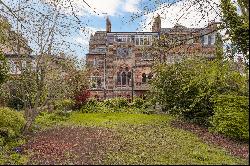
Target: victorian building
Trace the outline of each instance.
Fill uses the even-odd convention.
[[[216,23],[210,23],[206,28],[188,28],[178,24],[171,28],[161,28],[161,19],[159,15],[153,20],[152,31],[150,32],[112,32],[109,18],[106,19],[106,31],[98,31],[93,35],[91,35],[89,43],[89,52],[86,56],[87,66],[89,75],[91,96],[101,99],[116,97],[124,97],[131,98],[134,96],[142,96],[149,90],[148,81],[153,78],[152,67],[156,62],[162,62],[173,63],[187,56],[206,56],[211,59],[214,55],[215,49]]]

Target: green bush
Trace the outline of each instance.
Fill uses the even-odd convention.
[[[60,110],[67,111],[72,109],[74,105],[75,104],[73,100],[69,99],[65,99],[61,100],[58,100],[54,102],[54,107],[56,110]]]
[[[16,97],[13,97],[9,99],[7,103],[7,106],[14,109],[19,110],[23,108],[24,104],[22,100]]]
[[[113,99],[109,99],[102,101],[104,102],[98,102],[98,101],[94,99],[90,100],[82,107],[81,107],[80,111],[84,113],[105,113],[118,112],[137,113],[146,113],[148,114],[152,112],[153,111],[145,110],[145,108],[148,108],[150,104],[148,102],[142,101],[139,98],[137,103],[137,100],[135,105],[138,107],[136,107],[132,104],[131,106],[129,103],[126,98],[111,98]],[[141,107],[139,103],[139,102],[143,102],[144,103]]]
[[[129,106],[129,103],[127,99],[125,98],[120,97],[116,98],[108,99],[103,102],[105,106],[108,106],[106,107],[117,109],[127,107]]]
[[[0,134],[1,142],[5,142],[9,140],[10,139],[18,137],[21,133],[24,126],[26,122],[24,118],[22,113],[16,111],[9,108],[4,107],[0,107]]]
[[[156,75],[151,82],[151,88],[152,96],[154,96],[154,101],[158,101],[162,106],[164,111],[176,114],[182,115],[184,118],[203,125],[209,125],[209,117],[213,116],[214,112],[213,107],[213,102],[210,100],[214,95],[235,93],[239,95],[246,95],[247,90],[247,86],[246,82],[247,78],[234,69],[235,65],[233,62],[225,61],[208,61],[204,59],[189,59],[173,64],[160,64],[154,67],[154,71]]]
[[[145,103],[145,100],[141,99],[143,98],[136,97],[133,101],[132,106],[138,108],[143,108]]]
[[[86,104],[83,105],[80,109],[81,112],[86,113],[93,113],[98,112],[103,109],[102,104],[101,106],[101,102],[99,102],[95,99],[91,99],[87,101]]]
[[[212,126],[210,129],[215,132],[218,132],[230,137],[243,140],[249,140],[249,118],[248,120],[249,114],[249,98],[244,96],[230,95],[221,95],[217,97],[215,97],[211,100],[215,103],[215,106],[214,111],[215,111],[214,115],[210,118],[210,122]]]
[[[140,109],[140,113],[149,114],[151,114],[155,112],[153,109],[149,109],[150,106],[152,106],[152,103],[149,101],[147,101],[139,97],[136,97],[132,103],[131,105],[133,108],[137,108]]]
[[[70,113],[68,113],[64,115],[63,115],[57,111],[56,112],[52,112],[52,113],[44,111],[45,112],[42,112],[36,117],[34,125],[32,127],[33,130],[40,130],[42,128],[50,127],[54,125],[59,123],[59,122],[67,120],[70,115]]]
[[[129,104],[129,103],[126,98],[113,98],[111,99],[107,99],[102,102],[100,102],[94,99],[89,100],[87,103],[80,108],[80,111],[84,113],[108,113],[117,112],[136,113],[140,113],[149,114],[153,113],[153,110],[151,109],[147,109],[151,104],[150,102],[146,102],[146,101],[140,98],[136,98],[132,104]]]

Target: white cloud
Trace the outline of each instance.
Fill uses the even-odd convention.
[[[124,10],[127,12],[133,13],[134,12],[138,12],[139,10],[137,6],[139,4],[140,0],[127,0],[124,4]]]
[[[113,16],[119,13],[124,12],[135,12],[139,10],[138,7],[139,2],[140,4],[140,0],[85,0],[85,3],[84,0],[68,0],[66,1],[59,1],[61,2],[60,7],[65,13],[70,14],[71,14],[73,9],[75,14],[82,16],[89,15],[101,16],[105,15],[102,13],[107,13],[108,15]],[[44,0],[44,1],[52,3],[55,1],[51,0]]]
[[[75,37],[74,39],[77,43],[81,45],[85,48],[88,49],[89,42],[90,38],[90,35],[95,33],[97,31],[104,31],[104,29],[100,29],[92,27],[85,27],[85,29],[81,29],[79,33],[79,36]]]
[[[153,18],[154,17],[158,14],[160,14],[161,18],[161,27],[164,28],[170,28],[174,26],[174,25],[178,23],[184,26],[189,27],[205,27],[208,23],[208,22],[213,20],[218,21],[220,20],[220,16],[217,15],[220,13],[218,6],[219,2],[219,0],[213,0],[209,1],[203,0],[198,1],[194,0],[184,0],[176,3],[172,5],[168,4],[164,4],[158,7],[155,12],[149,14],[145,16],[145,22],[141,25],[141,29],[144,31],[151,31],[152,24]],[[199,5],[201,4],[202,6]]]

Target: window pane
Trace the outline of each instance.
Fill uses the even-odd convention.
[[[126,73],[124,71],[122,74],[122,85],[126,85]]]

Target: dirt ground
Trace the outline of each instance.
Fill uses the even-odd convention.
[[[48,165],[63,164],[86,165],[101,164],[105,153],[114,138],[113,133],[107,129],[94,128],[86,127],[65,127],[63,128],[55,128],[44,131],[34,134],[30,140],[22,147],[23,153],[31,155],[30,160],[28,164],[35,164]]]

